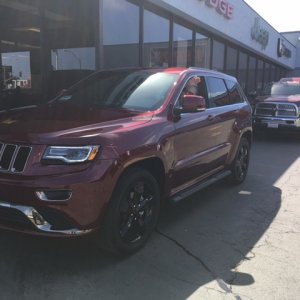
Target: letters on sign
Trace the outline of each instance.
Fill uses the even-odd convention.
[[[287,48],[284,42],[285,41],[280,38],[278,38],[278,44],[277,51],[278,57],[280,57],[284,56],[288,58],[290,58],[292,54],[290,49]]]
[[[225,0],[205,0],[206,5],[210,7],[215,8],[218,13],[229,19],[232,19],[233,17],[233,13],[234,9],[233,5],[232,5]]]
[[[269,32],[261,26],[259,17],[258,19],[257,17],[255,20],[255,23],[251,29],[251,38],[261,44],[263,50],[265,49],[268,44],[269,40]]]

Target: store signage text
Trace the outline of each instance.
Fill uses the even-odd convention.
[[[263,50],[265,49],[268,44],[269,40],[269,32],[261,26],[259,17],[255,19],[255,23],[252,27],[251,30],[251,38],[261,44]]]
[[[218,13],[229,19],[232,19],[233,17],[234,8],[232,4],[225,0],[205,0],[206,5],[210,7],[215,8]]]
[[[278,44],[277,51],[278,57],[280,57],[284,56],[288,58],[290,58],[292,55],[291,50],[287,48],[284,42],[285,41],[280,38],[278,38]]]

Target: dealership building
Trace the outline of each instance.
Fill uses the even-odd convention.
[[[49,99],[65,88],[96,70],[124,67],[171,67],[176,66],[185,67],[194,66],[218,70],[236,77],[247,94],[261,90],[267,83],[276,81],[282,77],[299,74],[300,61],[299,32],[279,33],[273,27],[242,0],[98,0],[0,0],[0,36],[1,100],[7,99],[18,90],[18,97],[26,102],[37,102]]]

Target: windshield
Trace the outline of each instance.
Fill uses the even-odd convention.
[[[300,95],[300,84],[298,83],[275,83],[272,87],[271,91],[271,95],[274,96],[285,96],[296,95]]]
[[[80,82],[67,91],[61,96],[56,99],[56,101],[61,102],[75,103],[80,105],[89,106],[94,106],[120,108],[143,111],[156,110],[163,104],[169,91],[179,76],[178,74],[169,74],[161,72],[154,73],[150,70],[144,70],[140,71],[113,71],[99,72]]]

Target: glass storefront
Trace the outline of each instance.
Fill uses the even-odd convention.
[[[225,45],[222,43],[216,40],[213,40],[213,44],[212,63],[212,69],[215,70],[222,72],[224,71],[224,61]]]
[[[1,107],[7,107],[22,106],[38,100],[42,93],[42,87],[41,50],[40,1],[36,0],[23,0],[21,5],[18,6],[9,1],[1,5],[1,27],[0,31],[1,43],[1,63],[2,61],[1,72],[2,89],[1,98]]]
[[[210,67],[210,45],[211,41],[210,38],[199,33],[196,33],[195,42],[195,66],[199,67],[208,68]]]
[[[97,5],[96,1],[92,0],[88,6],[85,0],[76,0],[76,6],[73,0],[52,0],[50,1],[45,1],[44,8],[44,14],[45,48],[44,52],[49,61],[45,61],[44,65],[49,66],[47,82],[47,90],[48,98],[55,96],[57,92],[68,87],[83,77],[96,70],[96,39],[97,17],[96,11]]]
[[[248,93],[254,94],[253,93],[255,92],[256,88],[256,58],[255,58],[252,56],[250,56],[249,59],[248,71],[247,84],[247,89]]]
[[[139,7],[129,2],[122,0],[103,0],[103,12],[101,15],[103,18],[103,29],[104,69],[120,67],[134,67],[139,65]]]
[[[174,23],[173,34],[173,64],[174,66],[183,67],[187,67],[192,65],[192,30],[189,29],[178,24]]]
[[[226,73],[235,77],[236,77],[237,69],[237,53],[238,53],[237,49],[231,47],[227,47],[226,56]]]
[[[248,58],[247,54],[241,51],[239,52],[238,67],[238,71],[237,78],[242,88],[246,91],[247,78],[248,62]]]
[[[169,42],[170,22],[169,20],[151,12],[147,10],[144,10],[144,29],[143,27],[144,35],[144,50],[143,65],[147,67],[169,67]]]
[[[170,12],[146,1],[128,0],[53,0],[49,1],[39,0],[0,1],[1,20],[0,27],[0,80],[1,85],[0,108],[20,106],[44,101],[56,95],[63,89],[96,70],[123,67],[160,67],[177,66],[182,67],[195,66],[215,69],[237,77],[243,89],[248,93],[262,89],[267,82],[275,81],[286,74],[286,70],[272,62],[236,45],[228,44],[224,39],[206,31],[187,20],[183,20]]]

